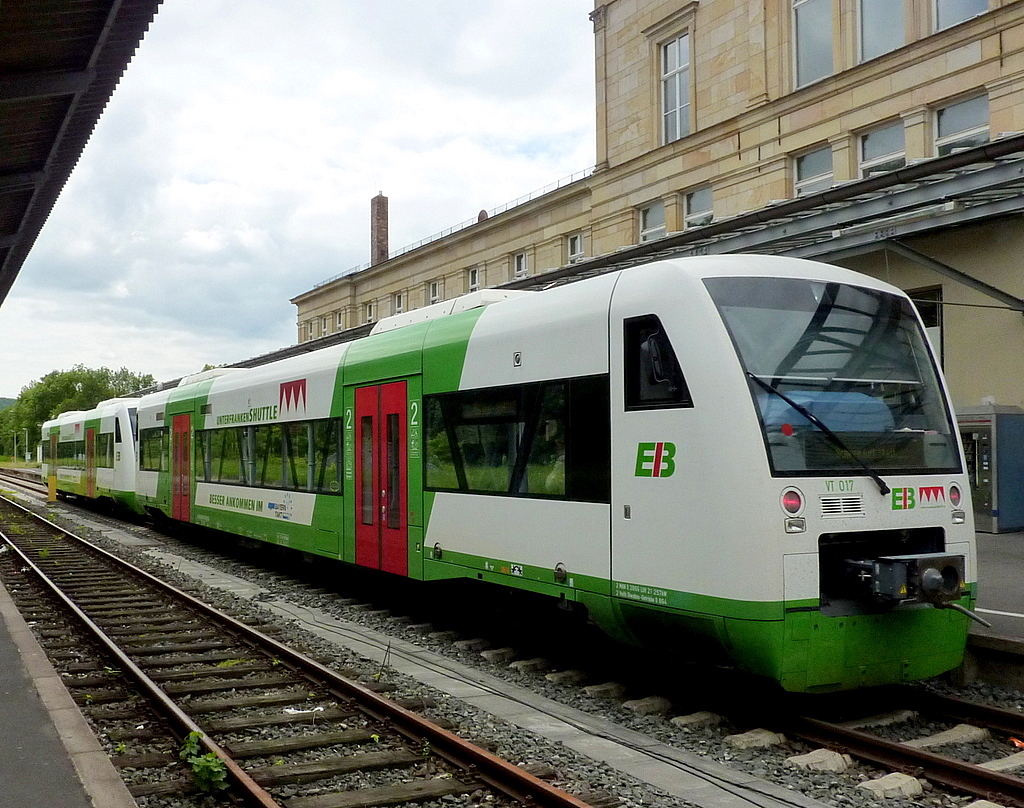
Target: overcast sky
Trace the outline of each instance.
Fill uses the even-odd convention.
[[[24,386],[51,371],[75,365],[121,367],[167,380],[211,365],[238,361],[296,341],[296,309],[288,300],[325,279],[369,260],[369,199],[381,191],[389,198],[391,250],[410,244],[594,164],[593,33],[588,17],[594,0],[229,0],[165,0],[0,311],[0,396],[15,397]]]

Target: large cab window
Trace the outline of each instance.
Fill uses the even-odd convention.
[[[729,331],[747,378],[762,426],[771,464],[775,474],[790,475],[813,472],[862,474],[866,465],[875,470],[918,473],[959,471],[959,455],[950,415],[922,329],[908,299],[882,291],[839,283],[790,278],[732,277],[704,280]],[[836,441],[814,423],[815,419],[835,434]]]

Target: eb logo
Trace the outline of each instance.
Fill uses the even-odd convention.
[[[635,471],[635,477],[669,477],[675,472],[675,465],[674,458],[676,450],[675,444],[670,442],[643,442],[638,444]]]

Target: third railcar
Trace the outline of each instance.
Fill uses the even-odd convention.
[[[702,658],[726,660],[794,691],[829,691],[933,676],[958,665],[964,650],[968,609],[975,600],[974,534],[961,453],[946,391],[914,308],[902,292],[877,280],[822,264],[778,257],[727,256],[660,261],[537,293],[480,293],[382,321],[367,338],[256,368],[203,378],[142,398],[138,405],[140,460],[136,489],[139,506],[175,518],[416,579],[474,578],[580,604],[606,631],[633,642],[686,647]]]

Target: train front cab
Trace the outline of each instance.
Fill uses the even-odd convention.
[[[701,658],[722,657],[795,691],[827,691],[924,678],[947,671],[960,663],[968,619],[953,609],[973,606],[975,563],[970,509],[956,499],[967,497],[961,455],[945,394],[910,304],[898,291],[853,274],[780,259],[765,259],[761,272],[723,257],[708,265],[722,280],[652,275],[636,286],[619,283],[613,305],[612,356],[625,355],[623,373],[612,372],[613,396],[626,403],[624,413],[613,412],[613,597],[604,619],[643,643],[680,641]],[[932,556],[940,577],[952,567],[962,579],[933,597],[917,580],[929,567]],[[800,411],[829,424],[859,460],[835,444]],[[789,512],[788,492],[800,491],[800,513]],[[630,351],[635,370],[647,378],[630,382]],[[864,466],[883,480],[885,494]],[[767,278],[771,271],[793,280]],[[898,330],[887,326],[902,316]]]

